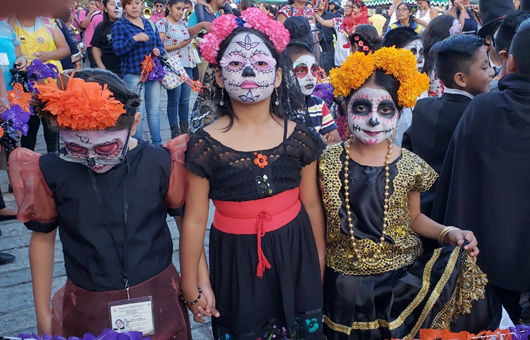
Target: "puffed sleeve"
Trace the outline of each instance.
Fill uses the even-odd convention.
[[[13,189],[15,200],[18,207],[17,219],[21,222],[26,223],[27,227],[32,230],[42,232],[51,232],[56,226],[58,215],[54,198],[44,179],[40,170],[39,161],[41,155],[24,148],[18,148],[13,151],[9,158],[9,176]]]
[[[411,160],[413,172],[413,182],[410,192],[424,192],[429,190],[438,178],[438,175],[434,169],[420,157],[413,153],[405,149],[402,149],[403,154],[408,153]]]
[[[185,167],[185,153],[188,141],[190,139],[189,135],[185,134],[170,140],[163,146],[170,151],[172,160],[168,191],[166,197],[167,206],[171,209],[179,208],[183,206],[188,188],[188,182]]]

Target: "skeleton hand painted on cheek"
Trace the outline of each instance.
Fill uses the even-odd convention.
[[[255,34],[244,32],[236,35],[232,40],[226,49],[219,63],[221,70],[225,90],[232,99],[240,102],[249,103],[259,102],[271,97],[272,93],[275,89],[276,69],[276,61],[262,39]]]
[[[396,106],[389,93],[383,89],[374,87],[370,87],[365,85],[353,94],[348,101],[347,110],[348,124],[351,134],[364,143],[374,145],[393,138],[399,116]]]
[[[59,156],[64,160],[77,163],[84,164],[96,173],[104,173],[110,170],[115,166],[123,161],[128,150],[128,142],[130,133],[130,129],[125,129],[116,131],[96,130],[80,132],[61,128],[60,133],[61,139],[65,145],[66,154],[63,153]]]

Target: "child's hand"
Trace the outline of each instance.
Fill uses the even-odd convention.
[[[201,285],[201,288],[203,296],[206,300],[207,303],[206,308],[198,307],[199,315],[198,313],[197,317],[210,317],[214,316],[219,318],[220,314],[215,307],[216,304],[214,292],[209,284],[205,284],[207,285]]]
[[[206,308],[207,304],[205,297],[202,293],[198,301],[192,305],[187,305],[187,306],[190,310],[194,316],[194,320],[199,323],[203,323],[205,322],[204,318],[204,314],[201,314],[199,308],[202,308],[203,312]],[[194,293],[187,294],[184,290],[182,290],[184,298],[187,302],[191,302],[195,301],[196,297],[199,296],[199,292],[197,288]],[[191,296],[196,296],[191,300],[186,300]]]
[[[465,240],[470,242],[463,248],[468,251],[470,256],[476,261],[476,258],[479,253],[478,242],[473,232],[468,230],[462,230],[456,229],[458,230],[453,230],[448,233],[446,237],[448,243],[452,245],[456,245],[460,246],[464,244]]]

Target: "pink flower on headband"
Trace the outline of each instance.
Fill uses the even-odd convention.
[[[240,27],[253,28],[267,35],[278,52],[283,52],[289,42],[290,38],[288,30],[279,22],[270,18],[266,13],[256,8],[250,8],[242,12],[240,19],[230,14],[223,15],[214,20],[210,32],[205,37],[200,47],[202,55],[210,64],[217,64],[218,52],[221,44],[236,28]]]

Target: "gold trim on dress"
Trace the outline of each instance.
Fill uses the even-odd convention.
[[[485,292],[485,287],[488,282],[487,276],[474,262],[468,254],[464,254],[461,262],[460,271],[456,284],[456,287],[451,297],[442,310],[437,315],[434,319],[430,328],[443,329],[448,329],[451,323],[456,323],[457,319],[460,314],[471,314],[472,301],[483,299]]]
[[[423,252],[421,241],[418,235],[412,230],[408,200],[408,194],[413,191],[427,191],[436,180],[438,176],[434,170],[420,158],[406,149],[402,149],[402,157],[397,164],[398,173],[392,182],[394,191],[391,197],[388,212],[389,219],[386,234],[394,241],[393,245],[387,242],[382,246],[369,239],[362,239],[355,241],[364,261],[360,262],[355,258],[353,249],[348,235],[341,232],[339,213],[343,203],[339,195],[342,188],[342,182],[339,177],[342,167],[341,156],[344,151],[343,142],[327,148],[321,157],[319,164],[320,185],[326,212],[326,265],[338,272],[347,275],[371,275],[383,273],[398,269],[412,264]],[[376,257],[377,249],[381,249],[381,255]]]
[[[431,258],[426,265],[424,271],[422,280],[423,284],[418,294],[415,298],[396,319],[390,322],[385,320],[380,319],[370,322],[355,322],[350,326],[341,325],[332,321],[328,316],[324,315],[324,321],[326,325],[335,331],[350,335],[352,330],[374,330],[383,327],[392,330],[396,329],[402,326],[405,321],[426,297],[429,291],[431,274],[434,264],[438,259],[442,249],[438,248],[434,252]],[[432,308],[434,304],[438,299],[444,287],[454,271],[461,247],[455,247],[445,268],[444,272],[429,297],[424,308],[410,334],[402,339],[412,339],[418,332]]]

